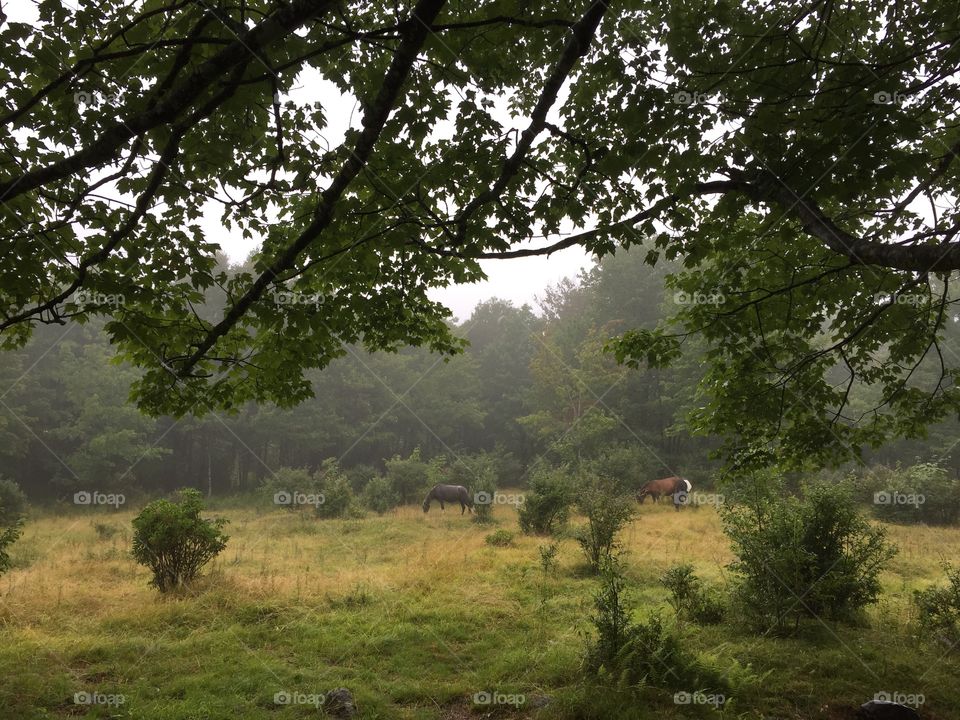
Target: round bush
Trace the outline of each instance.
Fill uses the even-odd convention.
[[[205,519],[200,516],[203,506],[201,493],[194,489],[186,489],[179,492],[178,501],[160,500],[149,503],[132,522],[134,531],[132,553],[135,560],[151,569],[153,576],[151,583],[162,592],[168,592],[191,582],[202,567],[223,550],[229,537],[222,532],[222,527],[228,523],[226,519]]]

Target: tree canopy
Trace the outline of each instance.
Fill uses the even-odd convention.
[[[691,334],[706,342],[705,402],[695,422],[731,437],[741,460],[839,458],[895,434],[912,435],[960,408],[952,353],[941,342],[953,323],[951,274],[960,268],[960,222],[955,199],[960,15],[944,2],[586,2],[398,2],[260,1],[213,5],[186,0],[82,3],[76,8],[42,0],[37,22],[0,21],[0,120],[7,129],[0,140],[0,327],[5,348],[22,346],[38,324],[101,316],[119,355],[141,369],[132,393],[142,410],[177,415],[261,400],[293,405],[311,393],[305,370],[326,366],[353,344],[380,351],[411,344],[450,354],[463,347],[429,289],[482,277],[479,259],[546,254],[577,244],[600,256],[636,246],[649,262],[681,261],[667,279],[677,298],[673,315],[655,328],[631,328],[612,346],[622,363],[660,366],[676,360]],[[216,263],[217,244],[197,223],[209,203],[220,205],[225,232],[263,239],[250,268],[230,275]],[[335,101],[296,102],[294,88],[323,80],[339,90]],[[329,143],[333,116],[348,115],[343,142]],[[852,407],[853,389],[876,399],[870,407]]]

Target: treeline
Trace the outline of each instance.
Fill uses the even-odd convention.
[[[633,486],[642,480],[677,473],[706,483],[714,467],[708,459],[712,438],[694,436],[683,422],[688,411],[698,403],[697,384],[702,372],[703,349],[688,341],[682,360],[666,371],[620,368],[603,348],[609,338],[630,328],[653,328],[675,300],[663,284],[670,265],[647,266],[638,252],[608,257],[574,282],[566,281],[544,293],[539,312],[498,300],[485,301],[456,330],[470,343],[463,354],[447,360],[415,348],[371,355],[355,348],[325,369],[312,373],[313,398],[291,409],[249,404],[232,414],[214,413],[177,419],[143,417],[127,400],[136,371],[114,361],[103,326],[95,323],[41,326],[25,349],[0,355],[0,475],[11,478],[35,501],[65,499],[80,489],[150,496],[184,486],[197,487],[214,496],[257,489],[281,467],[316,470],[333,457],[346,472],[372,475],[384,471],[388,461],[418,452],[425,460],[444,456],[451,467],[466,457],[495,452],[506,475],[500,484],[523,485],[537,464],[596,462]],[[903,443],[885,448],[881,459],[888,463],[944,452],[949,464],[959,424],[939,426],[928,443]]]

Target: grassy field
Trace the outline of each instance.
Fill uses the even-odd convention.
[[[149,573],[128,558],[132,512],[32,517],[13,553],[18,567],[0,579],[0,715],[5,718],[126,717],[150,720],[292,718],[320,716],[310,697],[343,685],[354,693],[362,718],[576,717],[739,718],[849,718],[856,706],[880,692],[923,694],[922,717],[934,720],[960,717],[959,653],[943,658],[945,648],[925,646],[911,636],[911,590],[942,580],[938,559],[960,556],[960,529],[890,526],[890,536],[901,550],[883,577],[885,593],[859,628],[811,622],[797,639],[761,638],[734,623],[705,628],[687,625],[677,628],[686,645],[719,668],[728,668],[736,689],[723,707],[675,703],[672,692],[646,687],[638,699],[582,681],[578,667],[589,632],[595,581],[583,571],[581,551],[572,539],[559,540],[558,568],[548,573],[541,569],[537,547],[552,540],[517,535],[511,548],[490,547],[483,538],[495,528],[517,530],[514,510],[498,506],[495,526],[480,527],[450,508],[425,515],[414,506],[360,520],[320,521],[244,507],[226,507],[216,512],[230,519],[228,546],[192,596],[169,598],[148,587]],[[674,562],[691,561],[703,576],[723,583],[730,555],[716,513],[710,508],[682,511],[645,505],[622,536],[632,602],[638,619],[658,610],[672,618],[657,577]],[[524,704],[476,704],[474,694],[524,695]],[[92,693],[121,704],[77,705],[74,693]],[[95,523],[111,524],[120,530],[111,539],[98,536]],[[276,704],[275,695],[283,691],[300,703]]]

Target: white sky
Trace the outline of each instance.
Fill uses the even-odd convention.
[[[541,257],[483,261],[482,265],[488,277],[487,281],[470,285],[458,285],[436,291],[430,294],[453,310],[455,315],[461,320],[467,319],[472,309],[478,302],[494,297],[513,301],[518,306],[527,303],[535,305],[535,296],[542,295],[544,289],[557,283],[565,277],[574,277],[584,268],[592,266],[593,262],[588,253],[580,247],[574,247],[556,253],[549,259]]]

